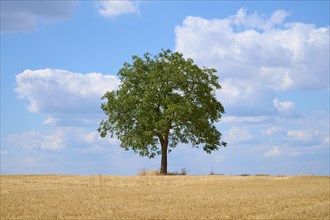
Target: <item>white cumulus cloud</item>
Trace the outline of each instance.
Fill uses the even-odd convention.
[[[116,76],[110,75],[106,75],[99,73],[87,73],[89,74],[74,73],[66,70],[52,69],[41,69],[39,70],[26,70],[16,76],[16,80],[17,84],[15,90],[20,99],[26,99],[29,101],[28,110],[32,112],[42,113],[48,115],[48,118],[42,123],[47,124],[52,124],[65,123],[68,125],[78,123],[83,125],[87,125],[95,119],[95,115],[100,114],[101,110],[100,106],[101,98],[106,91],[110,91],[118,88],[119,80]]]
[[[282,10],[275,11],[270,18],[264,18],[256,13],[251,15],[247,15],[245,10],[240,9],[236,15],[221,19],[208,19],[190,16],[185,18],[182,25],[177,26],[175,30],[176,36],[176,50],[183,52],[186,56],[191,57],[200,64],[216,67],[221,74],[221,78],[239,78],[249,80],[257,81],[266,87],[276,90],[284,90],[293,88],[308,89],[324,89],[328,87],[327,83],[329,68],[329,27],[317,27],[313,24],[295,23],[284,23],[285,18],[288,14]]]
[[[246,9],[242,8],[238,10],[236,15],[232,16],[231,18],[236,25],[262,29],[268,29],[274,27],[275,25],[282,24],[285,18],[289,15],[286,11],[282,10],[278,10],[274,11],[270,18],[266,18],[260,15],[256,12],[253,14],[247,15],[246,13]]]
[[[227,114],[238,116],[265,115],[278,113],[283,114],[294,114],[295,108],[293,101],[279,101],[276,97],[276,92],[298,89],[305,90],[328,90],[329,58],[329,27],[317,27],[316,25],[297,22],[286,23],[285,19],[290,14],[283,10],[276,10],[269,17],[256,12],[249,15],[245,9],[239,9],[236,14],[222,19],[208,19],[200,17],[189,16],[184,19],[182,24],[175,27],[176,41],[176,50],[182,52],[185,56],[193,58],[197,64],[217,68],[220,78],[220,84],[224,87],[218,94],[219,99],[223,102]]]
[[[108,0],[106,1],[97,1],[95,2],[97,10],[98,10],[99,14],[105,17],[113,17],[118,16],[123,14],[138,13],[139,13],[139,3],[138,1],[120,0]]]

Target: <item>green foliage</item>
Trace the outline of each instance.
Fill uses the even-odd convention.
[[[216,70],[211,68],[201,68],[194,64],[192,59],[185,59],[182,54],[168,50],[163,50],[157,55],[152,57],[148,52],[143,57],[133,56],[133,60],[132,64],[126,62],[118,74],[121,81],[121,85],[117,91],[108,92],[102,97],[107,101],[100,106],[108,117],[108,120],[102,120],[98,130],[102,138],[109,134],[113,137],[115,134],[121,142],[121,147],[127,150],[131,149],[143,156],[151,158],[163,152],[158,145],[161,141],[161,146],[168,144],[168,151],[177,146],[178,142],[185,143],[191,143],[195,147],[202,147],[208,154],[222,146],[226,146],[226,142],[221,142],[221,134],[214,125],[221,117],[224,112],[224,108],[217,100],[215,96],[215,90],[221,88],[217,81]]]

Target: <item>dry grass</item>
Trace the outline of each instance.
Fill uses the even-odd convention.
[[[160,172],[156,170],[157,171],[153,170],[149,170],[143,169],[141,170],[140,170],[138,175],[141,176],[153,176],[160,175]]]
[[[297,176],[293,177],[251,176],[154,176],[119,177],[111,176],[84,176],[28,175],[26,176],[1,176],[1,219],[148,219],[329,219],[330,215],[329,191],[330,177],[317,177]]]
[[[138,175],[141,176],[149,176],[164,175],[159,172],[161,171],[157,170],[149,170],[143,169],[139,171]],[[187,175],[187,171],[184,167],[183,169],[182,167],[181,172],[167,172],[167,174],[165,174],[166,175],[170,176],[173,175]]]

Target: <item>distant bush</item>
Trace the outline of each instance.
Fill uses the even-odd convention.
[[[139,172],[139,176],[152,176],[159,175],[163,175],[165,174],[161,174],[159,170],[147,170],[143,168]],[[181,172],[169,172],[166,174],[164,175],[187,175],[187,172],[186,168],[182,168]]]
[[[223,176],[224,174],[215,173],[214,174],[213,169],[209,175],[219,175]]]
[[[168,172],[167,175],[187,175],[187,171],[186,168],[182,168],[181,171],[182,172]]]
[[[242,174],[239,176],[252,176],[249,174]]]
[[[160,175],[160,172],[157,170],[147,170],[143,168],[143,170],[142,168],[139,172],[139,176],[151,176]]]
[[[287,177],[287,175],[285,175],[279,174],[281,175],[276,175],[276,177]]]
[[[272,175],[266,174],[257,174],[254,176],[270,176]]]

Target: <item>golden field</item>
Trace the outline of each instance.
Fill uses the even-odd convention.
[[[330,219],[330,177],[302,176],[283,177],[261,176],[138,176],[125,177],[107,176],[71,176],[49,175],[17,175],[13,176],[1,176],[1,219]]]

